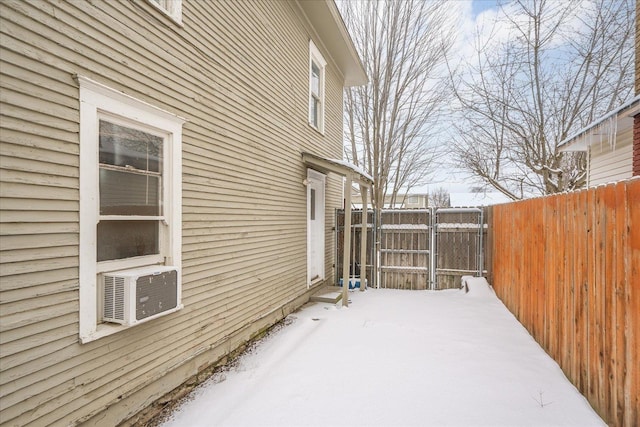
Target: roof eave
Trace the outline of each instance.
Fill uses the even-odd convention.
[[[560,152],[581,151],[586,151],[591,144],[590,138],[599,125],[605,122],[606,120],[614,118],[618,121],[634,116],[640,113],[640,94],[628,102],[622,105],[616,109],[611,111],[584,128],[559,143],[558,148]]]
[[[333,0],[324,0],[320,1],[299,1],[298,4],[310,23],[312,25],[321,41],[344,76],[343,87],[359,86],[367,84],[368,80],[365,69],[359,56],[338,9]]]
[[[353,181],[362,185],[368,188],[373,186],[373,178],[365,172],[361,170],[356,166],[338,159],[332,159],[307,152],[302,152],[302,157],[303,163],[323,173],[334,173],[341,176],[351,175]]]

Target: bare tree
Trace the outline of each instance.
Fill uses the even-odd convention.
[[[429,206],[434,207],[450,207],[451,205],[450,198],[450,194],[444,187],[440,187],[430,192],[428,198],[429,202]]]
[[[353,88],[346,92],[345,99],[346,140],[345,153],[348,159],[371,174],[374,180],[372,204],[375,209],[383,207],[386,195],[391,195],[390,205],[394,205],[401,189],[407,194],[411,188],[424,182],[430,172],[431,163],[438,153],[430,138],[438,127],[438,118],[445,101],[445,87],[439,73],[443,70],[446,49],[451,45],[450,26],[446,25],[446,6],[441,2],[410,0],[382,0],[378,1],[346,1],[338,4],[369,76],[369,85]]]
[[[490,36],[483,38],[478,30],[475,60],[458,69],[452,79],[458,104],[456,150],[461,165],[482,181],[515,200],[531,194],[547,194],[580,188],[586,182],[586,156],[582,153],[563,153],[558,150],[559,142],[625,101],[633,93],[633,60],[634,0],[600,0],[572,2],[537,0],[519,0],[502,6]]]

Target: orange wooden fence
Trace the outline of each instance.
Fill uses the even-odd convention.
[[[558,363],[568,377],[605,421],[614,426],[640,426],[640,178],[581,191],[495,206],[489,211],[489,250],[492,254],[490,279],[499,297],[539,343]]]

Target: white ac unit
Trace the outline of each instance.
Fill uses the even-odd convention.
[[[176,311],[181,307],[178,299],[179,285],[179,273],[177,268],[173,267],[156,265],[147,267],[103,273],[104,300],[103,311],[103,321],[117,323],[130,326]]]

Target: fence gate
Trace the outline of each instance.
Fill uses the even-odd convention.
[[[359,276],[361,267],[359,264],[360,258],[362,220],[362,210],[352,210],[351,243],[351,252],[350,257],[351,261],[350,272],[350,276]],[[369,286],[375,286],[375,278],[373,261],[375,252],[376,231],[374,226],[375,222],[373,209],[367,212],[367,242],[366,269],[366,275]],[[334,284],[338,284],[342,275],[343,251],[344,240],[345,216],[344,210],[336,210],[336,219],[335,238],[336,244],[335,271]]]
[[[435,284],[435,289],[456,288],[460,286],[460,280],[463,275],[482,276],[485,272],[483,267],[486,229],[484,222],[483,210],[479,208],[441,208],[435,210],[434,227],[434,233],[433,237],[435,240],[433,262],[433,273],[432,280]]]
[[[395,289],[443,289],[460,287],[460,278],[464,275],[482,275],[486,273],[483,267],[487,228],[482,208],[431,208],[414,210],[402,209],[385,209],[381,211],[380,226],[378,230],[374,229],[375,215],[370,209],[367,214],[368,231],[367,246],[367,276],[370,286]],[[362,267],[357,262],[360,252],[361,211],[352,211],[352,235],[351,274],[358,275]],[[336,213],[336,267],[335,284],[339,283],[340,275],[342,271],[342,250],[344,227],[344,211],[339,209]],[[378,275],[374,272],[375,242],[379,242]]]
[[[431,212],[427,209],[420,210],[382,210],[381,214],[380,237],[380,287],[398,289],[429,289],[430,281],[431,225]]]

